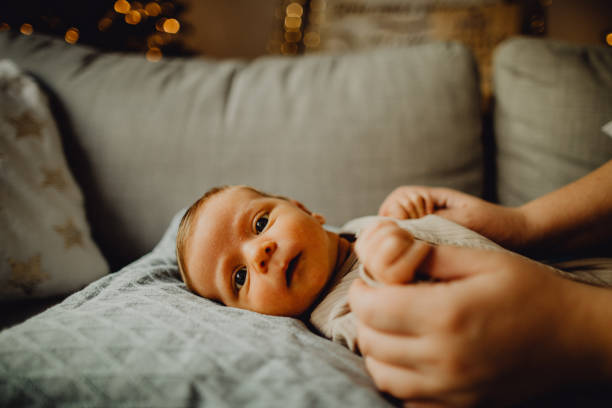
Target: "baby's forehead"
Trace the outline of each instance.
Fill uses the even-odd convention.
[[[258,192],[247,187],[240,186],[236,186],[220,192],[214,196],[211,197],[198,208],[195,215],[194,231],[192,231],[192,237],[196,230],[205,229],[215,233],[224,232],[228,232],[234,223],[253,205],[258,201],[267,197]]]

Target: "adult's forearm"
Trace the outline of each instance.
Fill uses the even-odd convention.
[[[525,218],[525,225],[524,250],[528,252],[533,250],[550,252],[579,251],[595,247],[599,248],[610,247],[612,240],[612,159],[593,172],[574,182],[562,188],[530,202],[518,208]]]

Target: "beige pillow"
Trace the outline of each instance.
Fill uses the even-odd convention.
[[[70,293],[79,289],[88,283],[108,273],[108,265],[91,238],[83,207],[83,197],[68,168],[63,152],[60,138],[45,96],[31,77],[24,75],[10,60],[2,60],[0,64],[0,261],[0,300],[45,297]]]

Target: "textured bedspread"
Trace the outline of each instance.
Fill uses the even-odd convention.
[[[120,271],[95,282],[58,305],[22,324],[0,333],[0,406],[148,406],[170,407],[193,406],[247,406],[278,407],[387,406],[391,404],[378,393],[366,373],[361,358],[339,345],[312,334],[303,323],[295,319],[266,316],[246,311],[223,307],[189,293],[178,278],[173,250],[178,217],[175,217],[164,237],[152,252]]]

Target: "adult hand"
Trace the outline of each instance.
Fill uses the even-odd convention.
[[[394,190],[384,201],[379,209],[379,215],[402,219],[415,218],[428,214],[438,215],[464,226],[481,234],[505,247],[517,250],[522,248],[527,241],[530,233],[524,214],[518,209],[500,206],[470,195],[448,188],[413,186],[403,186]],[[426,212],[416,210],[417,203],[423,203]]]
[[[380,288],[369,288],[358,278],[350,289],[350,305],[358,320],[358,344],[368,369],[378,388],[406,401],[406,406],[472,406],[478,404],[498,406],[514,402],[529,395],[569,381],[585,381],[612,377],[609,325],[612,292],[559,278],[544,266],[511,253],[451,247],[435,247],[420,270],[444,282],[403,285],[386,285]],[[377,275],[376,279],[385,280],[385,275]]]

